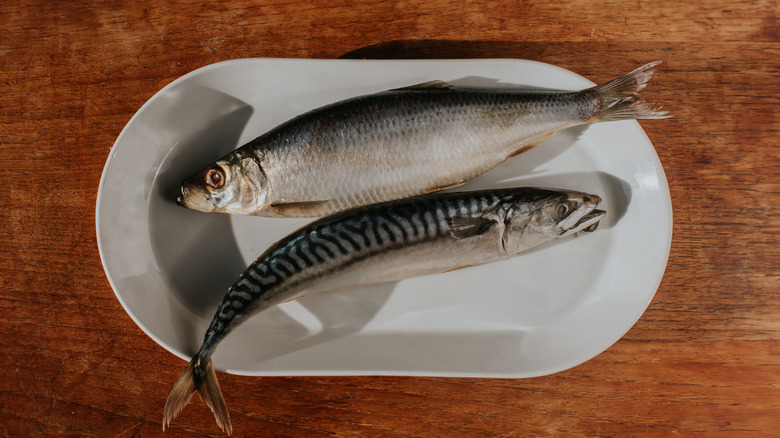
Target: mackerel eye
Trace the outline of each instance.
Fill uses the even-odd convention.
[[[207,185],[212,188],[216,189],[221,188],[224,184],[224,174],[221,169],[215,169],[210,169],[207,173],[205,179]]]
[[[561,219],[565,218],[568,214],[570,210],[569,204],[563,203],[558,206],[556,210],[556,214],[559,219]]]

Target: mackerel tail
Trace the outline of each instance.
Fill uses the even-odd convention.
[[[511,189],[458,193],[443,193],[354,208],[314,222],[294,232],[270,247],[241,274],[222,300],[207,330],[202,345],[173,387],[164,409],[163,431],[197,392],[212,410],[220,428],[230,435],[233,426],[210,359],[219,342],[247,318],[281,303],[304,295],[449,271],[455,269],[510,258],[526,250],[556,239],[595,230],[605,211],[595,209],[601,200],[597,195],[573,191],[530,188]]]

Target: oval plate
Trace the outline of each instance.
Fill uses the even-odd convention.
[[[661,280],[671,245],[672,213],[668,185],[655,150],[637,121],[620,121],[563,130],[534,149],[509,160],[458,190],[528,185],[572,189],[599,194],[608,213],[597,232],[547,245],[508,260],[451,272],[299,299],[251,318],[223,341],[213,358],[216,368],[230,373],[252,375],[409,375],[491,377],[531,377],[557,372],[579,364],[604,351],[630,329],[648,306]],[[229,216],[196,212],[174,204],[181,180],[278,124],[310,109],[348,97],[435,80],[478,86],[508,86],[549,89],[583,89],[594,83],[569,71],[543,63],[518,60],[443,60],[388,61],[265,59],[240,59],[207,66],[181,77],[158,92],[131,119],[118,138],[107,160],[98,192],[96,222],[101,259],[112,288],[129,315],[155,341],[179,357],[188,359],[198,348],[217,304],[236,277],[270,245],[308,220]]]

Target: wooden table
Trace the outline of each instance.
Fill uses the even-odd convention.
[[[780,27],[776,1],[631,2],[455,1],[398,2],[362,1],[310,2],[289,0],[206,2],[17,1],[0,3],[0,170],[0,234],[0,436],[159,436],[162,406],[184,363],[153,342],[130,319],[116,299],[102,269],[95,236],[95,200],[101,172],[114,140],[137,109],[161,88],[183,74],[217,61],[246,57],[381,58],[522,58],[559,65],[599,82],[651,60],[665,61],[647,93],[674,113],[674,119],[643,124],[665,168],[674,206],[674,236],[666,274],[647,312],[622,340],[589,362],[558,374],[528,379],[380,377],[243,377],[221,374],[237,436],[532,436],[777,436],[780,432],[780,219],[780,119]],[[166,436],[220,435],[210,412],[197,400],[174,423]]]

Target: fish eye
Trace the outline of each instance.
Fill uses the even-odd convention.
[[[561,203],[556,209],[556,214],[559,219],[562,219],[566,217],[570,211],[570,206],[566,203]]]
[[[223,170],[216,168],[209,170],[206,174],[205,181],[208,186],[215,189],[221,188],[224,184],[225,180]]]

